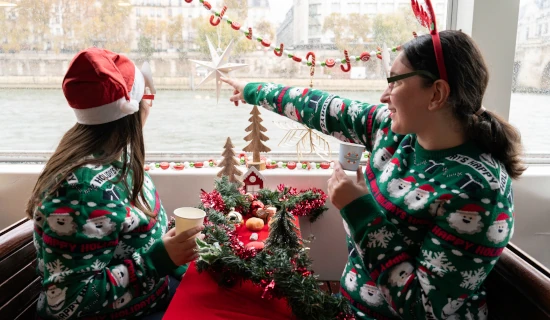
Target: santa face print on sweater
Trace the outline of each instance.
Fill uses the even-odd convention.
[[[508,236],[510,230],[507,221],[509,217],[504,213],[500,213],[496,221],[488,228],[487,235],[488,240],[496,244],[497,244],[505,240]]]
[[[360,288],[360,295],[361,299],[369,305],[372,306],[377,306],[381,305],[384,300],[384,299],[380,291],[377,287],[375,283],[372,281],[370,281],[366,283]]]
[[[339,117],[339,113],[344,111],[345,105],[343,99],[335,98],[330,102],[329,109],[330,116],[336,119],[340,118]]]
[[[58,288],[54,285],[51,285],[46,292],[47,302],[50,308],[55,311],[59,311],[63,306],[66,298],[66,294],[67,288]]]
[[[478,312],[477,317],[478,315],[478,320],[484,320],[488,319],[488,308],[486,303],[482,303],[482,305],[478,308]]]
[[[464,208],[450,214],[447,219],[449,225],[459,233],[464,234],[474,234],[480,232],[483,226],[483,222],[481,221],[481,217],[479,212],[477,212],[478,209],[471,207],[473,208]],[[475,209],[476,211],[471,211]],[[483,208],[480,209],[483,210]]]
[[[296,87],[294,88],[289,89],[289,97],[292,99],[294,99],[303,95],[308,91],[304,92],[305,89],[304,88]]]
[[[132,300],[132,296],[130,292],[126,291],[128,292],[125,293],[113,303],[113,308],[115,309],[119,309],[123,307],[127,304]]]
[[[115,229],[116,225],[112,222],[108,216],[110,213],[103,210],[97,210],[92,212],[89,219],[86,220],[86,224],[83,225],[83,232],[87,237],[100,239],[112,233]]]
[[[122,231],[125,232],[129,232],[135,229],[139,224],[139,219],[138,215],[133,212],[130,207],[127,207],[127,214],[122,226]]]
[[[284,113],[286,117],[295,121],[299,121],[298,111],[294,105],[290,102],[286,104],[284,108]]]
[[[382,183],[386,182],[392,175],[395,169],[399,167],[399,160],[395,158],[385,166],[379,180]]]
[[[61,236],[66,236],[74,234],[76,231],[76,223],[72,220],[74,220],[72,216],[68,213],[52,213],[47,219],[48,225],[52,231]]]
[[[399,198],[403,196],[409,192],[412,187],[412,182],[407,180],[407,178],[403,179],[400,178],[396,179],[392,179],[388,185],[387,187],[387,191],[389,192],[390,197],[397,198]]]
[[[383,170],[384,166],[386,165],[393,155],[393,150],[390,148],[381,148],[376,151],[373,159],[374,167],[379,170]]]
[[[114,279],[115,285],[119,287],[127,287],[129,283],[129,276],[127,267],[123,265],[119,265],[112,269],[111,273]]]
[[[408,207],[409,210],[418,210],[424,208],[428,202],[430,196],[435,190],[429,185],[423,185],[408,193],[405,197],[405,203]]]
[[[347,291],[352,292],[353,292],[358,289],[357,288],[358,285],[357,278],[360,277],[356,272],[355,268],[352,268],[346,275],[345,280],[345,284]]]
[[[450,299],[452,298],[448,298],[448,303],[443,307],[442,312],[442,318],[447,319],[452,315],[454,315],[459,308],[464,304],[465,300],[467,297],[467,295],[463,295],[455,300]]]
[[[404,286],[413,272],[414,268],[412,264],[408,262],[403,262],[392,268],[389,275],[389,282],[391,285],[400,287]]]

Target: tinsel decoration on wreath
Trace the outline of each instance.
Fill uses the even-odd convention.
[[[311,261],[308,255],[308,248],[304,246],[305,241],[300,237],[295,223],[296,215],[309,216],[311,220],[315,220],[327,209],[325,205],[326,197],[322,190],[314,189],[299,192],[295,189],[281,185],[274,191],[263,189],[255,196],[247,195],[237,185],[232,183],[225,176],[216,181],[216,189],[210,193],[203,191],[201,197],[201,206],[207,213],[204,232],[204,240],[197,239],[200,257],[196,262],[198,272],[210,272],[221,286],[231,287],[247,280],[263,288],[262,299],[285,298],[294,315],[299,319],[317,320],[354,319],[349,302],[341,296],[334,296],[320,289],[317,277],[311,269]],[[265,205],[276,206],[277,212],[272,219],[269,235],[265,242],[265,249],[258,251],[253,248],[247,248],[238,240],[235,227],[226,217],[229,208],[240,208],[245,217],[252,201],[262,201]]]

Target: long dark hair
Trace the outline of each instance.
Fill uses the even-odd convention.
[[[27,205],[26,213],[28,217],[32,219],[35,208],[42,200],[56,191],[71,172],[79,167],[90,164],[95,165],[111,163],[121,158],[122,164],[120,176],[115,183],[122,181],[131,196],[131,202],[139,209],[149,216],[153,216],[150,206],[141,192],[144,180],[144,160],[145,156],[141,114],[142,106],[138,112],[108,123],[96,125],[90,125],[76,124],[65,133],[54,153],[46,164],[38,179]],[[131,175],[132,188],[130,193],[128,182],[129,175]],[[92,154],[100,156],[91,157]],[[137,201],[139,196],[141,201]]]
[[[484,151],[489,153],[496,159],[502,162],[511,178],[516,179],[522,174],[525,168],[521,160],[522,145],[519,131],[505,120],[496,114],[488,110],[478,116],[476,112],[482,107],[482,101],[489,79],[488,69],[479,49],[471,37],[461,31],[447,30],[440,32],[440,36],[450,89],[450,94],[447,102],[452,108],[454,116],[463,126],[468,139],[473,141]],[[422,35],[404,45],[404,52],[413,70],[425,70],[439,76],[431,35]],[[431,86],[434,81],[424,76],[426,86]]]

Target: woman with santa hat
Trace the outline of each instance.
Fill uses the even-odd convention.
[[[331,201],[343,218],[350,253],[342,278],[341,290],[358,319],[464,319],[477,312],[487,298],[483,284],[514,232],[512,181],[525,171],[520,159],[521,143],[518,131],[496,114],[484,108],[482,102],[489,78],[487,68],[480,51],[472,39],[463,32],[450,30],[437,32],[434,21],[429,21],[430,34],[418,36],[404,45],[388,71],[388,85],[381,97],[381,105],[347,99],[319,90],[308,89],[304,95],[288,95],[297,88],[269,83],[247,83],[231,79],[223,79],[236,90],[230,100],[259,105],[284,116],[286,108],[293,108],[305,125],[348,142],[364,145],[371,155],[363,172],[361,166],[351,178],[337,162],[328,183],[328,193]],[[369,301],[368,292],[380,292],[385,299],[382,303]],[[427,11],[418,11],[413,0],[414,11],[424,18]],[[309,98],[314,96],[315,104],[309,103]]]
[[[39,273],[42,278],[42,291],[38,300],[38,316],[43,319],[88,319],[123,318],[160,319],[187,264],[198,257],[194,235],[202,231],[201,226],[176,235],[174,229],[167,232],[167,216],[154,185],[144,169],[144,151],[143,128],[151,109],[155,91],[149,66],[146,62],[140,70],[128,57],[104,49],[90,48],[76,54],[69,66],[62,85],[64,95],[76,116],[77,123],[67,131],[39,177],[27,206],[27,214],[35,220],[34,242],[36,247]]]

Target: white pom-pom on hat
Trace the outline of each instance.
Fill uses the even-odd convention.
[[[120,106],[121,111],[126,114],[132,114],[138,111],[139,109],[139,102],[135,100],[131,100],[123,103]]]

